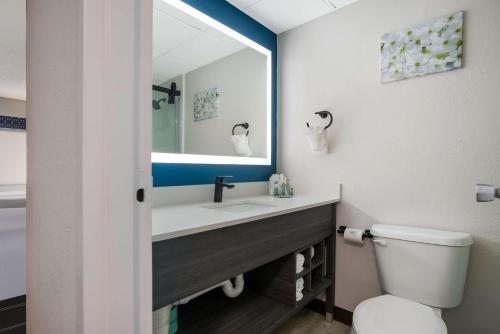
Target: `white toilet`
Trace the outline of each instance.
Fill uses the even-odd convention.
[[[441,308],[449,308],[456,307],[461,303],[466,277],[470,248],[473,242],[471,235],[465,233],[399,226],[376,224],[371,229],[379,275],[383,290],[388,294],[363,301],[354,309],[352,334],[447,334],[447,328],[441,317]]]

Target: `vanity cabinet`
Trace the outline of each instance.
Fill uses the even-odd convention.
[[[161,308],[225,280],[244,273],[245,281],[245,289],[241,295],[233,299],[224,296],[220,288],[197,298],[179,308],[179,333],[270,333],[324,291],[326,291],[326,313],[333,313],[335,253],[335,203],[319,206],[190,235],[159,241],[153,243],[153,310]],[[304,278],[303,298],[299,302],[295,301],[295,282],[300,277]],[[297,274],[295,268],[296,253],[305,255],[304,270]],[[311,257],[310,247],[314,247],[315,257]]]

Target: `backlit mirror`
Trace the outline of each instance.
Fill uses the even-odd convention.
[[[155,0],[153,16],[153,81],[152,90],[153,147],[152,162],[169,163],[232,164],[271,165],[271,51],[182,2],[173,0]]]

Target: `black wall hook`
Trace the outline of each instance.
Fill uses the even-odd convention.
[[[320,117],[324,119],[329,116],[330,118],[329,124],[324,128],[325,130],[329,128],[331,126],[333,122],[333,118],[332,114],[328,111],[324,110],[324,111],[315,112],[315,114],[320,116]],[[308,122],[306,123],[307,127],[311,127],[310,126]]]
[[[249,134],[249,129],[248,131],[249,125],[249,123],[245,123],[247,122],[243,123],[240,123],[233,126],[232,131],[232,135],[234,135],[235,128],[238,127],[244,127],[242,128],[247,129],[246,136],[250,135]]]

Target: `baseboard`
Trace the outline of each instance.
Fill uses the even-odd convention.
[[[333,318],[337,321],[345,324],[349,326],[352,326],[353,313],[349,311],[336,306],[335,306],[334,311]],[[323,315],[326,315],[325,308],[325,302],[319,299],[315,299],[309,303],[305,308]]]
[[[0,301],[0,333],[5,334],[24,334],[26,331],[26,296],[24,295]]]

